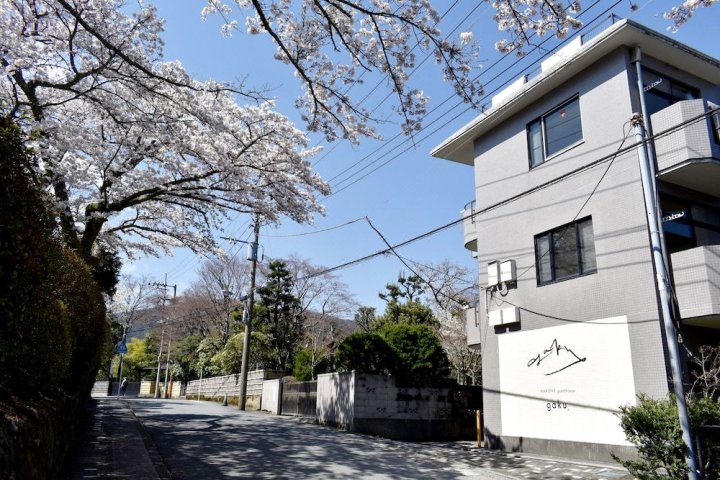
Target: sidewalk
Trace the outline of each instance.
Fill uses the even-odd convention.
[[[149,435],[131,408],[132,400],[113,397],[93,399],[91,405],[91,417],[82,446],[68,477],[73,480],[106,478],[147,479],[172,479],[171,475]],[[437,442],[421,443],[399,442],[374,437],[373,441],[379,452],[401,448],[407,455],[432,455],[457,465],[465,464],[462,474],[463,478],[491,479],[558,480],[629,480],[633,478],[625,470],[616,465],[586,462],[516,453],[506,453],[475,448],[474,442]],[[293,417],[274,417],[283,420],[293,422],[301,421]]]
[[[151,480],[162,479],[172,479],[155,447],[139,421],[125,400],[114,397],[106,398],[93,398],[90,405],[91,414],[82,444],[69,478],[73,480],[107,478],[147,479]]]

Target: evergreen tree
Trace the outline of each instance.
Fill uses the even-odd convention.
[[[288,371],[292,368],[295,354],[298,349],[302,334],[303,319],[299,300],[293,293],[294,281],[284,262],[275,261],[270,263],[266,284],[258,289],[259,299],[256,312],[257,326],[259,331],[267,335],[269,339],[270,355],[272,361],[269,367],[279,371]]]

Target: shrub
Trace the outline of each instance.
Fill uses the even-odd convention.
[[[613,454],[613,458],[627,468],[629,472],[640,480],[671,479],[687,479],[686,451],[679,423],[677,406],[674,398],[656,400],[644,395],[639,395],[637,405],[621,407],[621,426],[628,440],[636,446],[640,458],[636,460],[622,460]],[[691,428],[706,425],[720,425],[720,402],[707,398],[702,398],[688,403]],[[720,478],[720,443],[715,439],[708,437],[703,439],[701,452],[706,478]]]
[[[360,332],[355,332],[344,339],[337,347],[336,360],[339,371],[350,371],[354,370],[365,373],[372,374],[387,374],[391,373],[390,369],[396,362],[396,357],[394,352],[380,335],[376,333]]]
[[[397,378],[399,383],[411,386],[429,386],[441,384],[446,381],[449,373],[449,362],[446,354],[436,334],[426,325],[401,324],[386,324],[379,333],[393,350],[398,361],[390,366],[391,373]]]
[[[86,264],[55,237],[54,220],[28,152],[24,149],[19,129],[6,119],[0,118],[0,222],[0,408],[4,413],[0,426],[0,478],[56,478],[68,449],[73,442],[99,363],[108,328],[106,321],[103,299]]]

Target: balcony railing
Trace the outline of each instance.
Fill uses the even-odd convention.
[[[707,245],[671,254],[675,294],[677,298],[681,318],[684,324],[692,325],[720,327],[720,245]]]
[[[715,115],[705,117],[701,116],[716,107],[703,99],[697,99],[678,102],[652,115],[651,120],[654,135],[659,136],[654,140],[658,167],[658,178],[663,181],[714,196],[720,196],[720,146]],[[667,130],[672,132],[664,134]]]
[[[463,224],[464,242],[465,248],[474,252],[477,252],[477,233],[475,217],[474,215],[476,202],[474,201],[467,203],[461,213],[463,219]]]

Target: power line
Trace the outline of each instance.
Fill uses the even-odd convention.
[[[403,257],[398,254],[393,246],[388,241],[384,235],[374,226],[368,217],[364,217],[369,225],[378,235],[381,239],[388,247],[388,248],[412,274],[430,288],[436,301],[440,306],[442,303],[438,297],[442,296],[456,303],[461,306],[465,306],[466,304],[447,294],[438,289],[427,280],[407,263]]]
[[[305,236],[317,234],[326,232],[334,230],[353,224],[366,218],[367,217],[360,217],[353,220],[331,227],[319,230],[304,232],[297,233],[293,234],[273,235],[269,234],[262,234],[263,237],[280,238],[287,238]]]
[[[468,220],[519,200],[593,168],[601,164],[612,160],[619,155],[623,154],[649,142],[669,135],[687,126],[705,119],[720,111],[720,107],[708,111],[684,121],[676,125],[633,144],[620,148],[616,151],[572,170],[560,176],[550,180],[479,210],[475,211],[468,215],[444,224],[387,248],[326,269],[306,276],[301,279],[310,278],[350,267],[382,255],[386,255],[393,252],[393,250],[401,248],[423,239],[434,235]]]
[[[414,138],[406,138],[388,152],[382,154],[372,162],[337,183],[334,188],[349,181],[353,177],[358,175],[364,170],[379,162],[399,148],[412,141],[413,143],[369,172],[363,175],[342,188],[322,198],[325,199],[334,196],[365,178],[417,146],[442,129],[440,126],[418,141]],[[404,137],[401,131],[352,165],[330,179],[332,181],[371,157],[376,153],[397,139]],[[578,30],[574,35],[559,43],[553,50],[568,42],[575,36],[604,16],[622,1],[618,0]],[[464,102],[460,101],[442,113],[430,123],[423,126],[422,130],[426,130],[431,126],[441,120],[459,106],[462,106]],[[510,53],[506,53],[475,78],[478,79],[503,61]],[[513,64],[501,71],[484,84],[488,85],[513,68],[517,64]],[[484,95],[482,99],[486,99],[509,83],[515,76],[514,74],[511,79],[503,83]],[[428,112],[429,116],[456,96],[450,95]],[[541,46],[553,39],[549,37],[533,47],[529,54],[539,49],[544,51],[553,52],[545,49]],[[543,55],[521,70],[526,71],[537,65],[545,56]],[[460,112],[457,116],[463,115],[474,108],[470,106]],[[596,1],[582,13],[590,11],[600,1]]]
[[[362,103],[367,99],[384,83],[381,78],[375,85],[358,103]],[[443,19],[446,16],[456,7],[460,0],[456,0],[453,4],[449,6],[447,10],[443,13],[435,24],[436,27]],[[328,152],[324,154],[314,162],[313,167],[315,167],[322,161],[329,156],[329,154],[337,148],[338,144],[337,142]],[[358,83],[354,83],[345,90],[344,94],[347,95]],[[359,81],[369,71],[364,69],[358,78]],[[412,48],[409,53],[415,50],[419,46],[420,42],[419,40]],[[477,8],[476,6],[461,22],[466,20]],[[431,55],[429,53],[421,63],[424,63]],[[380,105],[378,105],[370,113],[371,116]],[[416,67],[408,76],[412,75],[418,67]],[[393,94],[389,94],[384,98],[386,99]],[[396,13],[401,7],[397,7],[395,11]]]

